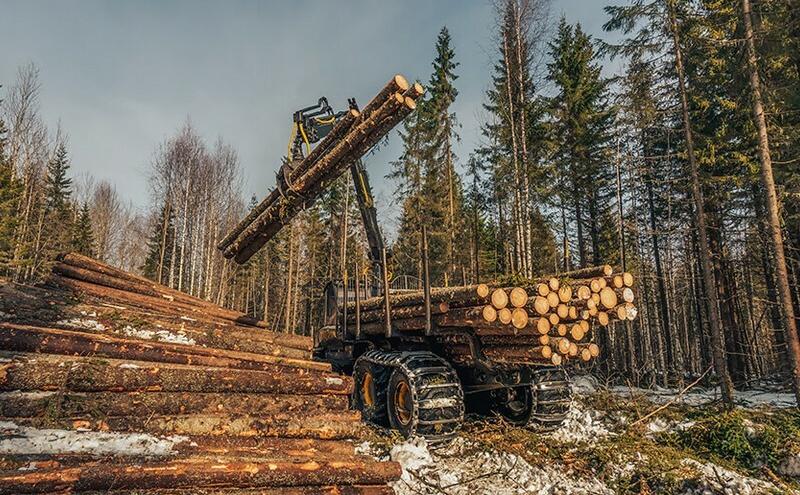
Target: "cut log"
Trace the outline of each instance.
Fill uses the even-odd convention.
[[[555,308],[560,304],[560,300],[557,292],[550,292],[547,296],[547,301],[550,307],[551,308]]]
[[[534,298],[532,308],[536,313],[540,315],[544,315],[549,312],[551,308],[547,298],[542,296],[538,296]]]
[[[284,368],[277,372],[257,371],[148,363],[132,361],[102,360],[71,357],[49,357],[45,355],[25,355],[9,363],[0,364],[0,391],[47,391],[58,390],[76,392],[98,392],[117,391],[122,392],[151,391],[173,392],[262,393],[303,395],[316,394],[349,395],[352,391],[352,382],[350,378],[301,369]]]
[[[515,287],[510,290],[509,296],[509,301],[513,307],[517,308],[521,308],[525,307],[528,301],[528,296],[527,292],[523,289],[519,287]]]
[[[520,307],[516,307],[511,314],[511,324],[517,329],[522,329],[527,326],[529,321],[529,317],[527,312],[524,308]]]
[[[490,290],[488,285],[486,284],[478,284],[476,287],[476,292],[477,296],[481,298],[485,298],[489,296]]]
[[[294,412],[301,415],[313,411],[319,413],[325,412],[344,411],[348,409],[348,398],[343,395],[274,395],[242,393],[154,392],[98,392],[94,393],[46,392],[0,392],[0,417],[12,418],[23,417],[31,418],[42,417],[55,418],[133,416],[141,417],[196,414],[255,414],[264,415]]]
[[[484,320],[491,323],[497,320],[497,310],[491,305],[485,305],[482,310],[482,315]]]
[[[6,323],[0,323],[0,349],[21,352],[72,355],[89,355],[123,359],[179,364],[200,365],[224,368],[259,370],[278,372],[285,367],[324,371],[331,371],[331,366],[325,363],[219,349],[211,349],[199,346],[136,341],[103,335]]]
[[[567,272],[561,274],[561,277],[566,278],[577,279],[606,276],[613,274],[613,268],[609,265],[599,265],[601,266],[589,267]]]
[[[512,311],[505,307],[498,311],[498,320],[502,323],[508,325],[512,320]]]
[[[570,285],[561,285],[558,291],[558,295],[560,303],[566,303],[572,299],[573,291]]]
[[[508,296],[505,290],[501,288],[498,288],[493,291],[491,295],[491,302],[494,307],[499,310],[505,309],[509,302]]]
[[[613,288],[608,287],[604,287],[600,292],[600,303],[603,307],[607,309],[611,309],[617,306],[618,300],[617,295]]]
[[[267,460],[227,458],[193,458],[162,462],[150,462],[142,465],[104,462],[88,463],[81,466],[22,472],[0,472],[0,494],[64,493],[113,490],[122,487],[129,490],[214,488],[235,486],[246,487],[282,487],[342,484],[385,484],[398,478],[401,473],[398,463],[378,462],[361,457],[336,461],[313,461],[305,460],[298,462],[286,459]]]

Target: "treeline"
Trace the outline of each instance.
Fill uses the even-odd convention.
[[[41,91],[37,68],[31,64],[18,69],[17,78],[0,97],[0,275],[18,282],[36,281],[48,273],[55,257],[65,251],[76,251],[99,258],[126,269],[137,269],[143,248],[138,239],[147,232],[146,219],[137,213],[131,205],[120,198],[113,185],[106,181],[96,182],[86,173],[72,178],[68,139],[60,125],[53,131],[47,127],[40,113],[39,100]]]
[[[618,264],[636,275],[640,318],[600,334],[605,357],[595,366],[611,380],[645,385],[677,383],[706,372],[729,395],[731,386],[743,387],[768,377],[789,377],[800,349],[795,327],[800,304],[800,6],[797,1],[631,0],[627,5],[608,7],[606,28],[620,43],[609,44],[586,33],[580,25],[552,19],[548,0],[501,0],[496,2],[492,60],[483,107],[482,140],[468,156],[457,156],[460,126],[453,109],[458,97],[458,56],[446,27],[435,41],[427,92],[398,134],[404,149],[390,169],[401,218],[391,258],[392,277],[422,278],[422,226],[427,228],[433,282],[445,286],[534,277],[600,263]],[[257,201],[243,202],[237,153],[221,140],[209,145],[188,122],[157,148],[150,168],[151,210],[142,214],[123,204],[108,183],[84,188],[85,179],[69,181],[69,149],[60,131],[51,136],[38,115],[35,69],[26,67],[5,93],[2,113],[5,124],[0,182],[0,273],[16,280],[34,280],[46,273],[50,255],[67,248],[80,250],[190,293],[268,320],[275,329],[303,333],[326,281],[368,275],[365,239],[349,176],[341,180],[243,267],[222,259],[214,246]],[[622,73],[610,78],[602,68],[611,59],[625,67]]]

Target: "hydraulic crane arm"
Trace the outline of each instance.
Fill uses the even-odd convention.
[[[381,254],[385,246],[384,241],[377,220],[377,215],[368,175],[361,160],[357,160],[352,164],[350,169],[356,193],[357,200],[369,247],[369,259],[374,275],[381,273]]]

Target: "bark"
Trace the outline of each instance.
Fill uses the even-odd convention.
[[[67,492],[101,491],[124,487],[128,489],[175,488],[194,489],[238,486],[249,487],[283,487],[340,484],[384,484],[399,478],[401,472],[398,463],[380,463],[361,457],[332,461],[306,461],[294,462],[290,460],[242,460],[234,458],[205,459],[193,458],[162,462],[147,463],[137,469],[123,463],[115,464],[97,462],[75,467],[48,470],[40,472],[7,472],[0,474],[0,494]]]
[[[200,346],[137,341],[104,335],[7,323],[0,323],[0,349],[21,352],[72,355],[88,355],[122,359],[218,367],[223,368],[248,369],[279,372],[282,368],[296,368],[323,371],[330,371],[331,367],[326,363],[275,356],[207,348]]]
[[[52,357],[45,355],[29,355],[0,365],[0,391],[49,391],[56,390],[78,392],[135,391],[246,393],[262,393],[306,395],[313,394],[349,394],[352,390],[351,378],[300,369],[284,368],[275,372],[174,365],[175,364],[138,362],[71,357]]]
[[[0,417],[12,418],[19,417],[35,418],[40,417],[56,418],[134,416],[142,417],[197,414],[252,414],[267,415],[285,413],[305,414],[309,411],[324,413],[348,410],[347,397],[342,395],[274,395],[239,393],[233,394],[186,392],[124,392],[62,393],[54,392],[10,392],[0,393]]]

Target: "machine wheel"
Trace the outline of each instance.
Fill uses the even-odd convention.
[[[386,401],[387,379],[388,370],[382,366],[359,358],[355,365],[353,373],[354,389],[352,400],[354,408],[362,412],[363,417],[366,421],[385,426],[386,422]]]
[[[509,387],[491,391],[492,411],[503,417],[506,421],[515,426],[526,426],[530,421],[532,416],[533,404],[533,398],[532,387],[526,386],[521,386],[517,387]]]
[[[384,389],[384,398],[390,426],[396,429],[406,437],[421,435],[431,442],[438,442],[451,438],[462,423],[464,415],[464,397],[460,382],[455,371],[449,363],[433,353],[421,351],[408,352],[386,351],[369,351],[359,358],[378,366],[391,373]]]
[[[534,371],[534,380],[530,387],[532,400],[531,424],[541,429],[555,429],[565,420],[572,402],[572,394],[569,379],[565,371],[561,368],[542,368]]]

